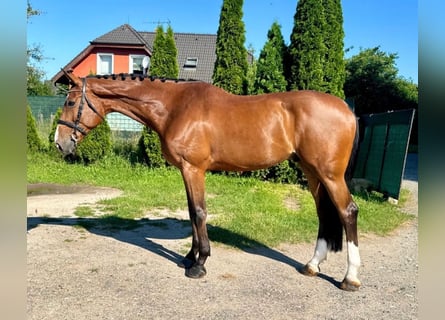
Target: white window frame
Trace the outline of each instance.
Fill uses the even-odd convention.
[[[145,56],[146,55],[135,54],[130,54],[129,57],[129,73],[134,73],[133,64],[135,63],[133,62],[135,58],[139,58],[143,59]]]
[[[197,69],[198,61],[198,57],[187,57],[183,67],[183,69],[188,70],[195,70]]]
[[[113,74],[114,72],[114,54],[110,53],[97,53],[97,70],[96,70],[98,75],[103,75],[107,73],[102,73],[101,66],[101,61],[102,63],[101,57],[106,57],[104,56],[111,57],[111,69],[109,73],[106,74]]]

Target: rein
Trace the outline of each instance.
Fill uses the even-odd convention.
[[[85,101],[86,102],[89,108],[95,113],[103,120],[104,120],[104,118],[97,110],[87,97],[86,94],[86,78],[82,78],[83,82],[81,93],[82,91],[81,101],[78,110],[77,117],[75,121],[76,122],[71,122],[58,119],[58,124],[61,124],[69,127],[75,130],[73,133],[75,135],[76,131],[80,132],[81,134],[85,135],[88,133],[83,128],[79,126],[80,121],[82,114]]]

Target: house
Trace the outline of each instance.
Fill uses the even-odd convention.
[[[146,57],[150,58],[152,54],[153,43],[156,36],[156,32],[138,32],[128,24],[124,24],[109,32],[91,41],[89,45],[64,67],[65,70],[72,69],[74,74],[80,77],[96,74],[143,73],[142,61]],[[179,78],[199,80],[211,83],[216,56],[215,52],[216,44],[216,35],[209,34],[175,33],[175,41],[178,54]],[[142,131],[141,124],[121,114],[115,113],[109,113],[106,118],[112,131]],[[68,84],[68,80],[61,70],[50,80],[55,84]]]
[[[74,74],[81,77],[94,74],[143,73],[142,62],[145,57],[151,58],[154,39],[156,34],[155,32],[141,32],[137,31],[128,24],[124,24],[109,32],[91,41],[89,45],[64,67],[65,70],[72,69]],[[200,80],[210,83],[212,82],[213,69],[216,58],[215,50],[216,46],[216,34],[174,33],[178,54],[179,78]],[[68,80],[61,70],[51,80],[54,84],[63,83],[67,84]]]

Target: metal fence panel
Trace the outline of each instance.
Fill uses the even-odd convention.
[[[143,125],[136,121],[122,114],[114,112],[107,114],[106,119],[112,131],[122,131],[141,132],[143,128]]]
[[[57,110],[63,106],[66,97],[60,96],[28,96],[27,99],[31,109],[33,116],[37,119],[46,119],[44,120],[51,119],[56,114]]]
[[[63,106],[65,100],[65,96],[28,96],[28,103],[30,106],[33,116],[37,119],[41,121],[47,120],[52,121],[54,116],[59,108]],[[142,132],[143,125],[126,116],[122,114],[113,112],[107,115],[106,119],[112,131],[119,131]]]
[[[360,125],[364,126],[363,135],[360,145],[354,174],[354,178],[359,178],[368,180],[372,185],[373,189],[398,200],[405,165],[408,146],[414,115],[414,109],[384,113],[367,115],[360,117]]]

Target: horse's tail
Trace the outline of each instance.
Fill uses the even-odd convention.
[[[357,117],[356,122],[356,130],[352,149],[351,154],[345,174],[345,179],[348,185],[350,185],[351,180],[352,180],[355,167],[359,144],[359,122]]]

